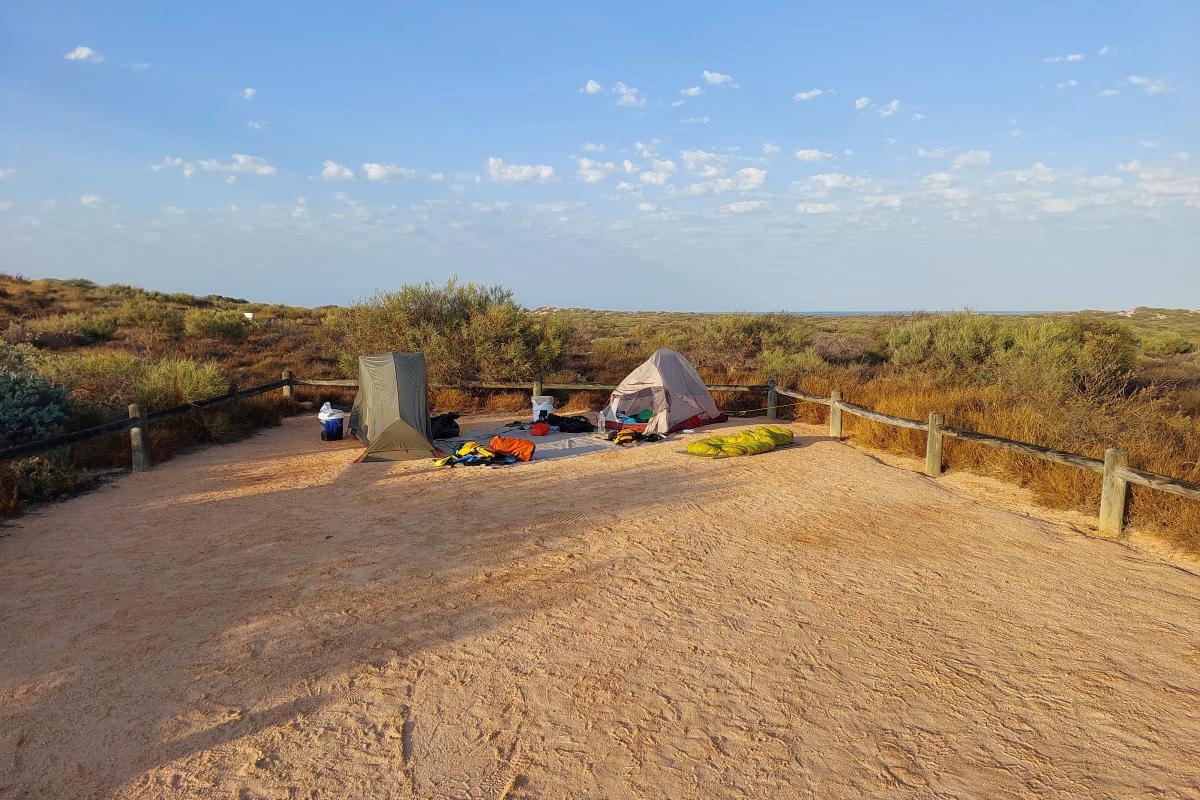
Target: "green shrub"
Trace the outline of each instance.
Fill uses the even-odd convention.
[[[893,364],[902,367],[920,367],[949,376],[965,376],[978,375],[980,369],[990,366],[997,349],[1002,348],[1003,338],[1002,324],[998,318],[964,311],[918,320],[901,325],[891,330],[888,337],[888,346]]]
[[[239,312],[203,309],[187,311],[183,321],[186,335],[203,338],[220,339],[231,342],[240,342],[244,339],[246,326],[244,316]]]
[[[558,368],[571,338],[569,327],[560,319],[536,318],[514,302],[511,292],[499,286],[483,286],[451,280],[442,286],[431,283],[407,286],[393,292],[382,292],[354,307],[333,310],[325,322],[344,346],[341,364],[345,375],[356,375],[358,355],[391,351],[424,353],[431,383],[452,384],[470,380],[527,379],[539,371],[550,372]]]
[[[1143,344],[1143,348],[1147,353],[1158,356],[1171,355],[1181,355],[1190,353],[1194,351],[1195,345],[1187,338],[1175,331],[1167,331],[1147,338]]]
[[[105,412],[103,416],[113,416],[124,412],[125,408],[137,395],[138,383],[147,367],[145,360],[125,351],[97,350],[50,355],[42,359],[38,366],[39,374],[69,392],[76,405]]]
[[[211,362],[198,363],[190,359],[166,359],[145,368],[138,378],[135,389],[137,401],[148,409],[160,409],[197,401],[226,393],[228,384],[219,366]]]
[[[773,348],[765,351],[760,355],[758,373],[766,378],[774,376],[784,385],[795,386],[805,374],[825,372],[829,366],[813,346],[802,350],[793,352],[778,348]]]
[[[67,393],[37,375],[26,373],[0,372],[0,446],[7,447],[56,435],[62,433],[70,417],[71,406]]]
[[[116,317],[106,314],[90,315],[79,313],[70,313],[35,318],[11,324],[5,336],[9,341],[26,342],[42,348],[59,349],[92,344],[109,339],[116,333],[118,326]]]
[[[177,339],[184,334],[184,311],[159,303],[154,302],[144,297],[138,297],[121,304],[115,312],[120,325],[145,329],[152,333],[160,334],[168,338]]]
[[[760,315],[735,313],[718,315],[705,320],[699,327],[692,342],[683,350],[698,368],[714,374],[728,374],[757,369],[759,357],[766,351],[773,350],[797,354],[812,343],[813,330],[805,320],[787,315]]]
[[[12,465],[9,470],[12,487],[17,505],[29,502],[47,502],[64,498],[96,484],[96,476],[87,471],[52,457],[37,456],[21,460]]]

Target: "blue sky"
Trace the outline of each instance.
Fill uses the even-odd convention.
[[[796,4],[520,4],[114,3],[0,2],[0,269],[29,276],[62,276],[310,305],[352,301],[376,289],[449,276],[508,285],[526,305],[699,310],[1119,309],[1139,305],[1200,307],[1200,5],[1193,3],[862,4],[833,8]]]

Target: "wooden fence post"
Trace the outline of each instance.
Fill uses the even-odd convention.
[[[841,439],[842,435],[842,410],[840,404],[842,399],[842,395],[841,391],[837,389],[832,389],[830,399],[830,437]]]
[[[147,450],[146,433],[147,421],[145,412],[140,404],[131,404],[128,409],[129,418],[139,420],[138,424],[130,428],[131,452],[131,464],[133,472],[143,472],[149,468],[149,462]]]
[[[767,397],[767,419],[775,421],[778,417],[778,400],[777,381],[775,377],[770,377],[767,383],[768,388]]]
[[[1128,452],[1120,448],[1109,448],[1105,452],[1099,527],[1101,533],[1123,537],[1123,524],[1127,493],[1127,481],[1117,474],[1117,469],[1128,465]]]
[[[532,384],[532,396],[543,396],[543,379],[541,375],[538,375],[534,380]]]
[[[294,386],[292,382],[294,378],[293,372],[286,369],[282,371],[282,379],[287,382],[282,389],[284,399],[289,402],[294,400]]]
[[[935,412],[930,412],[928,420],[927,443],[925,466],[925,475],[932,477],[939,477],[942,473],[943,445],[942,427],[944,420],[942,414]]]

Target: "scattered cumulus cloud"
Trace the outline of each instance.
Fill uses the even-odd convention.
[[[585,152],[597,153],[604,152],[606,148],[604,144],[584,143],[581,148]]]
[[[267,129],[269,127],[267,122],[260,120],[252,120],[247,123],[247,125],[250,129],[258,131]]]
[[[1132,85],[1139,87],[1147,94],[1157,94],[1167,91],[1168,87],[1164,80],[1152,79],[1138,75],[1134,75],[1127,78],[1127,82]]]
[[[839,210],[839,206],[835,203],[817,202],[799,202],[796,207],[796,211],[801,214],[812,215],[833,213]]]
[[[360,165],[364,175],[368,181],[383,182],[400,179],[407,180],[416,177],[417,173],[414,169],[394,163],[367,162]]]
[[[211,159],[199,161],[200,168],[206,171],[251,174],[259,176],[271,176],[277,172],[277,168],[267,162],[264,158],[245,154],[233,154],[230,161],[224,163]]]
[[[764,143],[762,146],[762,150],[764,154],[768,155],[772,155],[781,152],[781,148],[780,147],[770,143]]]
[[[903,200],[899,195],[893,194],[887,195],[867,195],[862,198],[864,204],[869,208],[878,208],[899,209],[903,204]]]
[[[586,94],[593,95],[603,92],[603,86],[595,80],[590,80],[590,78],[579,91]]]
[[[795,102],[805,102],[816,98],[822,95],[823,91],[820,89],[815,88],[810,90],[798,92],[793,95],[792,100]]]
[[[706,115],[704,116],[691,117],[680,120],[681,124],[707,124],[711,122],[711,117]]]
[[[1112,55],[1116,53],[1117,47],[1107,44],[1105,44],[1098,50],[1097,55],[1102,57]]]
[[[687,187],[684,193],[690,195],[723,194],[733,191],[746,191],[761,188],[767,176],[766,170],[751,167],[747,167],[736,171],[732,176],[725,178],[720,178],[710,181],[694,183]]]
[[[794,151],[794,156],[799,160],[805,162],[818,162],[827,160],[831,158],[833,154],[815,149],[798,149]]]
[[[671,178],[670,172],[664,171],[643,171],[639,177],[640,181],[645,184],[661,186],[665,185]]]
[[[699,86],[691,86],[680,91],[681,95],[692,97],[700,95],[703,93],[703,89]]]
[[[595,183],[606,179],[612,175],[615,171],[616,167],[613,162],[602,162],[586,158],[581,158],[578,163],[578,174],[581,180],[587,183]]]
[[[1073,88],[1079,85],[1079,81],[1074,79],[1070,79],[1065,81],[1057,83],[1057,88],[1062,89],[1068,89]]]
[[[985,166],[991,164],[991,152],[987,150],[969,150],[955,158],[953,162],[954,168],[959,169],[966,167],[972,167]]]
[[[870,105],[871,101],[870,97],[863,96],[856,99],[854,103],[855,110],[861,110],[866,108]]]
[[[939,159],[952,157],[960,148],[955,147],[942,147],[930,149],[918,147],[917,152],[918,156],[922,158]]]
[[[195,164],[178,157],[165,157],[162,161],[151,166],[151,170],[156,172],[163,171],[170,168],[179,168],[182,174],[185,178],[189,178],[195,173]]]
[[[901,103],[898,99],[894,99],[876,110],[881,117],[889,117],[895,114],[901,107]]]
[[[182,216],[186,213],[185,209],[178,207],[169,205],[165,207],[165,213],[170,216]]]
[[[322,180],[331,181],[341,181],[353,179],[354,175],[353,170],[346,166],[330,160],[323,161],[323,168],[319,176]]]
[[[1061,56],[1047,57],[1042,60],[1046,63],[1072,63],[1082,61],[1085,57],[1079,53],[1071,53]]]
[[[248,100],[252,98],[256,95],[257,91],[254,87],[247,87],[242,90],[242,95],[244,99]]]
[[[1102,89],[1098,94],[1102,97],[1107,97],[1120,95],[1120,90],[1112,88]]]
[[[79,198],[79,203],[85,207],[92,208],[98,207],[104,202],[104,198],[99,195],[93,194],[82,194]]]
[[[13,177],[15,174],[15,170],[11,169],[13,168],[0,167],[0,180],[4,180]]]
[[[712,152],[700,150],[684,150],[679,153],[686,171],[704,177],[714,177],[723,174],[724,157]]]
[[[721,73],[714,71],[705,70],[702,74],[706,82],[711,85],[721,85],[736,88],[737,85],[731,75]]]
[[[495,182],[526,182],[530,181],[547,182],[553,179],[555,174],[554,167],[547,165],[529,165],[507,164],[501,159],[495,156],[487,158],[487,172],[490,179]]]
[[[95,63],[101,63],[105,61],[105,57],[101,55],[90,47],[86,46],[79,46],[64,55],[65,60]]]
[[[622,107],[642,107],[646,106],[647,102],[645,98],[640,96],[640,90],[621,82],[617,82],[614,86],[612,91],[618,98],[615,105]]]
[[[751,201],[738,201],[725,204],[720,207],[721,214],[740,214],[757,212],[767,210],[768,207],[766,201],[756,200]]]

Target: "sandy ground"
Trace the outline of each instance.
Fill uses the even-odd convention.
[[[677,442],[500,469],[435,469],[426,463],[354,465],[350,446],[320,443],[312,419],[299,419],[238,445],[209,448],[24,519],[0,541],[0,798],[465,798],[1200,797],[1200,577],[1180,567],[942,480],[930,480],[800,426],[799,446],[757,457],[710,461],[681,456]]]

